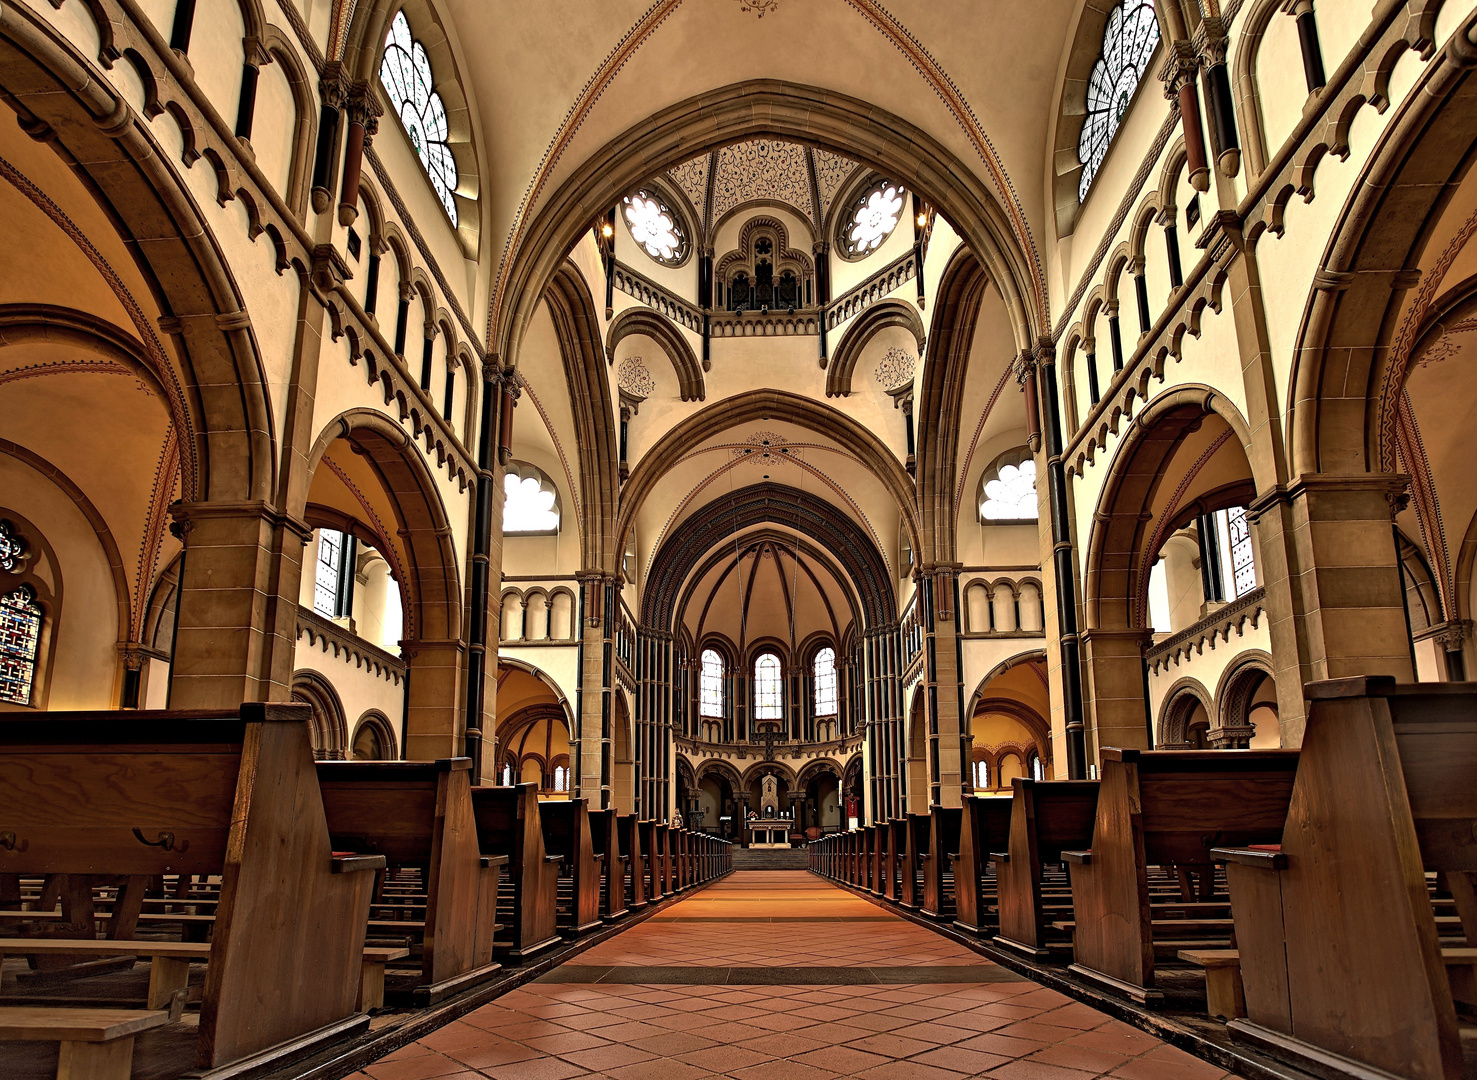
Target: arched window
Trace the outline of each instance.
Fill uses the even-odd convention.
[[[1027,772],[1031,779],[1041,781],[1045,781],[1044,765],[1040,756],[1037,752],[1033,750],[1029,754],[1027,760]]]
[[[906,189],[901,185],[884,179],[862,192],[853,202],[841,226],[840,242],[844,255],[853,258],[863,257],[875,251],[886,241],[898,224],[905,204]]]
[[[1027,448],[1019,448],[1000,457],[983,473],[980,494],[979,512],[982,521],[1032,521],[1038,518],[1036,479],[1036,463]]]
[[[986,790],[990,787],[989,768],[989,763],[983,760],[974,762],[973,771],[973,785],[976,790]]]
[[[352,594],[357,546],[354,537],[332,529],[324,528],[318,530],[318,554],[315,571],[314,611],[326,618],[339,618],[349,614],[352,606]]]
[[[559,792],[567,792],[569,789],[569,769],[562,765],[555,767],[553,771],[553,790]]]
[[[1078,200],[1084,201],[1122,120],[1147,69],[1149,61],[1160,39],[1160,33],[1152,0],[1123,0],[1108,16],[1100,55],[1090,75],[1086,99],[1087,114],[1079,139],[1078,158],[1083,167],[1079,183]]]
[[[458,214],[454,196],[458,183],[458,172],[454,156],[447,143],[449,132],[446,109],[440,94],[434,90],[434,80],[427,54],[421,42],[413,38],[403,11],[396,14],[387,34],[379,77],[391,104],[422,163],[436,193],[454,226],[458,225]]]
[[[701,657],[700,694],[699,715],[720,718],[724,715],[723,665],[721,656],[714,649],[703,650]]]
[[[754,671],[754,715],[756,720],[783,720],[783,699],[780,660],[774,653],[765,653],[756,660]]]
[[[505,476],[505,502],[503,512],[503,528],[505,534],[526,534],[549,535],[558,532],[560,521],[557,490],[549,479],[537,468],[520,462],[511,462]]]
[[[0,597],[0,702],[30,706],[39,652],[42,613],[34,592],[28,585],[22,585]]]
[[[815,714],[818,718],[836,716],[838,709],[838,683],[834,650],[827,646],[817,653],[813,665]]]
[[[502,769],[501,778],[501,786],[513,786],[515,782],[514,769],[511,762],[505,762]]]

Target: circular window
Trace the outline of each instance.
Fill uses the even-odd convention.
[[[845,255],[851,258],[865,257],[878,249],[892,233],[901,218],[907,192],[903,186],[887,180],[881,180],[865,190],[853,202],[846,217],[841,223],[839,241]]]
[[[1000,456],[982,475],[979,504],[980,520],[986,522],[1019,522],[1036,520],[1038,516],[1035,461],[1027,448],[1023,447]]]
[[[623,216],[632,236],[651,258],[666,265],[678,265],[686,260],[689,248],[688,238],[679,216],[656,193],[643,189],[624,197]]]

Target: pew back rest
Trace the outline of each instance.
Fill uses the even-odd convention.
[[[2,719],[0,727],[0,832],[10,834],[0,868],[9,873],[53,873],[155,875],[166,873],[219,873],[224,864],[248,724],[237,712],[186,713],[131,712],[126,725],[94,713],[47,713],[44,718]]]
[[[1037,857],[1042,862],[1060,862],[1062,850],[1081,850],[1091,846],[1100,781],[1086,780],[1039,781],[1029,778],[1014,778],[1015,795],[1012,801],[1012,822],[1019,816],[1022,840],[1033,834]]]
[[[930,814],[932,843],[938,843],[938,854],[942,857],[954,856],[958,854],[961,829],[962,807],[933,807]]]
[[[972,822],[981,851],[987,860],[990,851],[1006,851],[1008,846],[1013,800],[998,797],[976,796],[966,800],[966,807],[973,816]]]
[[[1472,778],[1477,775],[1477,694],[1470,684],[1417,685],[1391,688],[1386,697],[1423,865],[1428,870],[1452,872],[1477,872],[1477,785]]]
[[[1103,749],[1102,758],[1105,771],[1117,764],[1132,767],[1136,778],[1138,814],[1147,865],[1211,863],[1211,847],[1277,843],[1281,840],[1294,784],[1298,758],[1298,750],[1151,751]]]
[[[581,822],[580,817],[584,812],[585,803],[581,800],[562,801],[543,801],[538,805],[546,853],[568,859],[576,855]]]
[[[480,787],[471,789],[473,809],[481,851],[511,854],[507,870],[511,881],[521,882],[526,870],[543,863],[544,847],[536,784],[521,784],[508,787]]]
[[[470,771],[470,758],[421,762],[321,762],[316,765],[330,832],[336,849],[384,855],[391,866],[424,866],[430,862],[435,840],[438,788],[447,782],[452,771]]]

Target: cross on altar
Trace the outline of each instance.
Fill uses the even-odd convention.
[[[779,739],[780,735],[777,725],[767,724],[762,728],[762,739],[764,746],[764,761],[775,761],[774,748]]]

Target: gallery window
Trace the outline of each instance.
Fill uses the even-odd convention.
[[[838,710],[838,683],[834,649],[827,647],[820,650],[816,655],[813,667],[815,716],[820,717],[831,717],[836,715]]]
[[[780,659],[773,653],[765,653],[756,660],[754,671],[754,716],[756,720],[783,720],[783,699]]]

